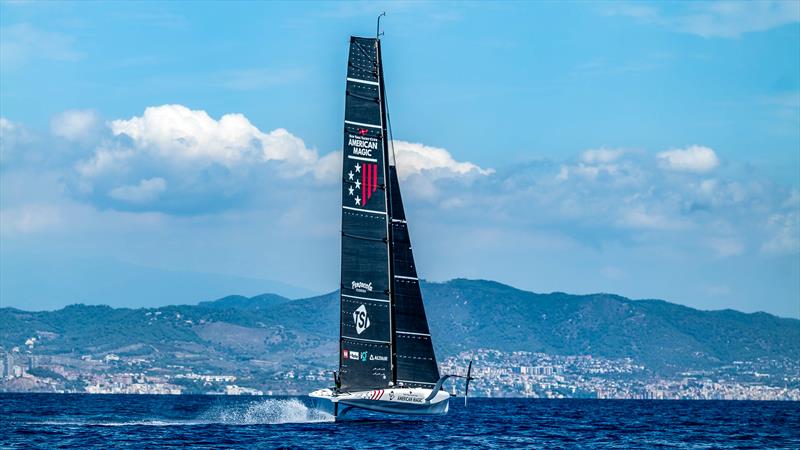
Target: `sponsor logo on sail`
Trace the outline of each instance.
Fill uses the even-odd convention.
[[[347,188],[348,195],[353,198],[354,206],[365,206],[368,201],[377,189],[378,185],[378,164],[372,163],[366,163],[356,162],[346,174],[346,182],[351,183]],[[360,173],[360,180],[358,176]]]
[[[361,304],[353,313],[353,317],[356,328],[356,331],[359,335],[363,332],[370,326],[370,322],[365,305]],[[352,357],[352,351],[351,354]]]
[[[369,283],[363,282],[352,281],[351,284],[351,288],[356,291],[359,292],[372,292],[373,290],[372,284],[370,281]]]
[[[360,358],[362,362],[366,362],[367,360],[368,352],[364,351],[365,352],[361,352],[361,358]]]
[[[360,358],[360,353],[357,351],[351,351],[353,350],[349,351],[349,359],[354,360],[359,360]]]
[[[388,357],[387,356],[373,355],[369,355],[369,360],[372,361],[381,361],[385,362],[388,361]]]

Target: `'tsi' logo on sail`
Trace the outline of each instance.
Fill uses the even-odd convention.
[[[367,315],[366,307],[362,304],[353,312],[353,316],[356,328],[356,331],[359,335],[370,326],[370,321]]]

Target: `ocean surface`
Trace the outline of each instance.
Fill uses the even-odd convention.
[[[449,415],[433,417],[391,416],[360,412],[350,413],[336,421],[309,398],[270,397],[16,394],[0,394],[0,448],[143,448],[177,446],[204,448],[365,448],[389,447],[414,449],[457,448],[737,448],[800,448],[800,402],[563,400],[512,399],[471,399],[466,409],[462,399],[452,399]]]

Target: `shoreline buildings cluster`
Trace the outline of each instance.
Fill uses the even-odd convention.
[[[574,398],[619,399],[772,400],[800,401],[800,362],[788,360],[737,361],[730,365],[717,367],[713,370],[682,372],[670,376],[656,375],[643,365],[630,358],[609,359],[586,355],[555,355],[522,351],[506,352],[490,349],[480,349],[443,358],[440,367],[441,373],[460,373],[464,371],[470,358],[474,359],[472,395],[479,397]],[[302,395],[311,388],[317,388],[331,381],[330,367],[314,366],[273,371],[260,377],[251,374],[217,373],[203,366],[163,365],[152,359],[108,353],[100,355],[40,355],[15,347],[0,354],[0,392],[47,392],[103,394],[142,394],[279,395]],[[462,393],[461,380],[446,387]]]

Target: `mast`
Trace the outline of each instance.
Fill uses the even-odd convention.
[[[388,264],[389,282],[391,345],[392,384],[397,385],[397,362],[395,309],[394,281],[392,225],[392,220],[393,216],[391,207],[392,203],[390,184],[390,179],[389,138],[387,122],[387,115],[385,97],[385,86],[382,62],[381,46],[380,17],[385,15],[385,12],[378,17],[378,30],[376,42],[377,60],[377,65],[379,84],[379,100],[381,119],[383,141],[384,167],[385,192],[386,198],[387,216]]]

